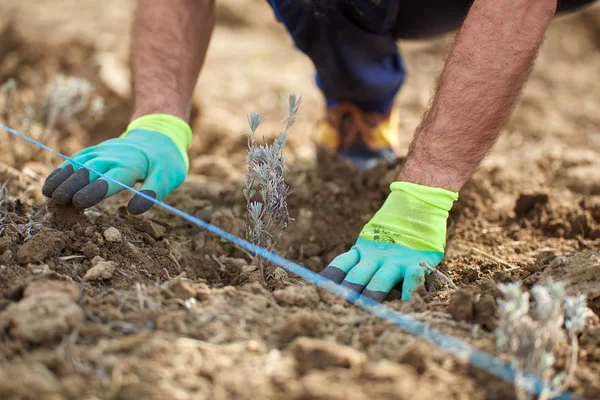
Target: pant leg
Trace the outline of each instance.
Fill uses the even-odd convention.
[[[460,27],[474,0],[399,0],[398,14],[392,31],[394,38],[411,39],[425,39],[456,30]],[[557,7],[557,14],[560,15],[578,10],[585,6],[592,4],[596,0],[558,0]]]
[[[394,37],[391,32],[397,14],[398,0],[350,0],[346,1],[282,0],[270,0],[278,18],[287,28],[297,47],[311,58],[317,72],[317,83],[330,105],[339,101],[353,102],[366,111],[387,111],[405,78],[405,71]]]

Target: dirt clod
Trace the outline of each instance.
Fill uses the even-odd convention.
[[[546,194],[542,194],[536,193],[534,194],[521,194],[518,198],[515,205],[514,211],[517,217],[520,218],[527,216],[534,208],[538,207],[543,206],[548,203],[550,197]]]
[[[428,368],[428,366],[431,361],[430,359],[429,348],[422,343],[418,341],[414,341],[406,345],[399,356],[398,361],[401,363],[408,364],[414,367],[418,374],[423,374]]]
[[[100,257],[101,256],[97,256],[92,259],[92,266],[86,273],[83,278],[83,279],[88,281],[105,280],[111,279],[118,265],[115,261],[107,261]]]
[[[31,263],[40,262],[50,257],[59,255],[66,247],[68,240],[67,236],[63,232],[45,229],[36,234],[31,239],[20,246],[16,254],[18,262],[23,263]]]
[[[70,332],[82,324],[84,317],[83,311],[71,298],[67,293],[52,291],[43,291],[25,298],[19,302],[10,306],[0,314],[0,331],[4,331],[9,335],[16,339],[38,344],[54,340]]]
[[[99,247],[95,244],[91,242],[87,242],[82,249],[82,253],[91,261],[94,257],[99,256],[100,252],[100,251]]]
[[[448,307],[448,311],[453,317],[455,319],[459,321],[467,321],[472,320],[474,313],[474,301],[475,296],[473,291],[469,289],[460,289],[453,293],[452,293]]]
[[[280,305],[287,306],[295,306],[300,307],[313,308],[317,306],[320,300],[317,290],[312,286],[288,286],[286,288],[274,291],[273,295]]]
[[[31,363],[22,363],[24,362],[12,363],[5,362],[0,365],[0,398],[7,399],[43,399],[51,397],[45,397],[59,392],[60,387],[59,382],[54,374],[45,366],[39,362]]]
[[[177,279],[178,280],[171,281],[168,286],[169,290],[172,292],[174,297],[182,300],[186,300],[192,298],[196,296],[196,291],[193,286],[189,283],[183,280]]]
[[[138,220],[135,224],[135,228],[141,232],[148,234],[151,238],[155,240],[159,240],[163,238],[166,232],[166,228],[161,225],[149,220]]]
[[[302,375],[313,369],[324,370],[334,367],[343,368],[352,368],[362,365],[365,361],[365,355],[349,347],[322,340],[302,337],[298,339],[294,342],[292,351],[294,355],[298,372]]]
[[[38,295],[38,294],[48,292],[60,292],[68,295],[73,301],[77,301],[79,297],[79,289],[77,285],[71,282],[66,281],[46,280],[38,280],[28,283],[23,292],[23,297],[26,298]]]
[[[318,315],[312,313],[302,312],[293,316],[287,321],[276,329],[282,342],[288,342],[297,337],[303,336],[310,337],[318,337],[322,330],[322,322]]]

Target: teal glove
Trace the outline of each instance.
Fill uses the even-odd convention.
[[[439,188],[428,187],[407,182],[393,182],[391,186],[391,192],[384,204],[362,230],[354,246],[347,252],[336,257],[321,274],[326,277],[374,300],[381,302],[396,284],[402,281],[402,299],[409,300],[416,288],[424,283],[425,276],[430,272],[419,264],[424,262],[435,268],[443,258],[446,241],[446,222],[453,203],[458,197],[458,193]]]
[[[183,120],[175,116],[164,114],[150,114],[138,118],[130,123],[125,132],[119,138],[111,139],[83,150],[72,156],[74,160],[129,186],[133,186],[137,182],[143,182],[140,191],[149,196],[161,200],[176,188],[183,183],[189,168],[187,150],[190,144],[192,134],[190,126]],[[48,176],[42,189],[42,193],[63,205],[72,204],[79,208],[88,208],[113,195],[122,190],[121,186],[101,178],[99,175],[66,161]],[[135,215],[143,213],[153,206],[153,202],[137,194],[128,204],[128,211]]]

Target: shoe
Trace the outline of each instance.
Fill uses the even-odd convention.
[[[316,141],[318,146],[336,152],[343,158],[349,161],[360,169],[365,170],[370,169],[381,162],[393,163],[396,159],[395,149],[397,149],[399,142],[397,129],[399,121],[397,111],[393,109],[386,113],[370,112],[363,112],[356,104],[346,103],[339,103],[327,109],[327,119],[319,127]]]

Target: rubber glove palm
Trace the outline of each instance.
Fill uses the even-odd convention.
[[[149,196],[160,200],[182,184],[190,167],[187,152],[191,139],[191,129],[186,122],[175,116],[164,114],[152,114],[138,118],[130,123],[125,132],[119,138],[111,139],[77,153],[70,158],[94,170],[129,186],[133,186],[137,182],[143,182],[140,191]],[[88,208],[121,191],[123,187],[69,161],[66,161],[48,176],[42,190],[43,194],[64,205],[71,203],[79,208]],[[138,194],[128,203],[128,211],[133,214],[140,214],[151,208],[154,203]]]
[[[423,262],[435,268],[443,258],[446,241],[446,222],[453,203],[458,198],[458,194],[444,189],[428,187],[407,182],[393,182],[391,186],[391,192],[382,207],[364,227],[355,244],[349,251],[336,257],[321,274],[326,277],[376,301],[382,301],[396,284],[402,281],[402,299],[409,300],[415,289],[424,283],[424,277],[430,272],[419,264]]]

